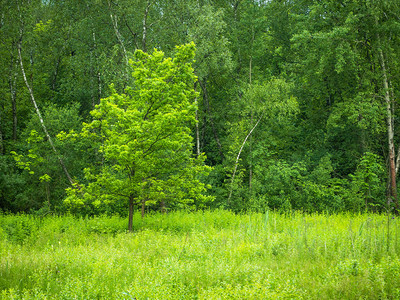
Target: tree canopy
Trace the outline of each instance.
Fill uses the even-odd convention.
[[[397,128],[399,88],[400,6],[394,1],[347,0],[258,1],[252,0],[212,1],[173,1],[157,0],[135,1],[73,1],[7,0],[0,3],[0,131],[0,209],[8,211],[64,211],[79,203],[81,214],[114,213],[126,214],[133,210],[179,209],[193,203],[193,207],[228,208],[234,211],[275,209],[283,211],[294,209],[305,211],[384,211],[398,208],[397,183],[400,160],[400,135]]]
[[[195,123],[196,102],[194,100],[197,94],[194,90],[195,77],[191,63],[195,55],[194,43],[177,47],[174,59],[165,58],[163,51],[156,50],[150,55],[138,49],[134,55],[134,60],[130,63],[132,67],[133,87],[126,87],[126,94],[119,94],[113,89],[112,95],[101,100],[91,112],[93,119],[90,123],[84,123],[80,136],[88,141],[100,157],[99,166],[85,169],[85,177],[89,183],[82,185],[76,185],[69,189],[69,197],[65,200],[69,203],[91,204],[96,207],[110,202],[126,200],[129,205],[129,229],[132,230],[132,222],[133,206],[140,202],[142,206],[142,216],[146,205],[161,203],[163,210],[167,205],[178,206],[182,204],[195,202],[199,204],[211,198],[204,195],[206,185],[200,181],[199,176],[206,174],[208,167],[203,164],[204,155],[193,157],[193,140],[190,127]]]

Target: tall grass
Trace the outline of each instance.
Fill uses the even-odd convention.
[[[138,213],[134,218],[134,233],[126,234],[127,220],[117,217],[75,218],[70,216],[37,218],[25,215],[0,215],[0,296],[4,299],[282,299],[400,299],[399,219],[381,215],[355,214],[327,215],[306,215],[299,213],[284,215],[276,213],[235,215],[228,211],[220,210],[190,213],[176,212],[166,215],[152,214],[142,220]]]

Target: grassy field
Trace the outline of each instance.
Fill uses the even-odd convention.
[[[130,234],[125,232],[128,220],[117,217],[75,218],[70,216],[37,218],[25,215],[0,215],[0,299],[400,299],[400,219],[381,215],[305,215],[298,213],[283,216],[277,213],[236,215],[222,211],[190,213],[177,212],[166,215],[149,215],[142,221],[139,215],[135,215],[134,224],[135,232]]]

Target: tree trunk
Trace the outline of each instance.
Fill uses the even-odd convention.
[[[18,60],[14,61],[14,57],[11,60],[10,72],[9,79],[9,84],[11,99],[12,108],[13,124],[13,140],[16,141],[17,139],[17,125],[18,121],[17,116],[16,92],[17,87],[17,72],[16,68],[18,67]],[[15,61],[15,66],[14,64]]]
[[[61,61],[61,55],[60,55],[57,60],[55,67],[54,73],[52,81],[52,90],[55,91],[56,91],[56,86],[58,75],[58,73]]]
[[[250,136],[249,145],[249,199],[252,195],[252,183],[253,171],[252,152],[252,148],[253,138],[254,137]],[[254,27],[252,27],[252,32],[251,49],[251,53],[249,63],[249,84],[251,87],[252,83],[252,55],[254,40]],[[251,113],[251,121],[250,126],[252,127],[253,126],[254,112],[253,107],[253,103],[250,103]]]
[[[234,44],[237,45],[237,60],[238,62],[237,67],[237,71],[236,73],[238,77],[241,72],[242,66],[242,58],[240,44],[239,40],[240,42],[239,34],[235,34],[235,39]],[[235,30],[237,30],[240,19],[239,13],[238,12],[238,8],[240,4],[241,0],[238,0],[233,3],[232,4],[234,19],[233,26]]]
[[[129,207],[128,224],[128,231],[131,232],[133,231],[133,213],[134,197],[132,193],[129,197]]]
[[[207,91],[206,82],[199,79],[198,80],[203,92],[203,98],[207,112],[208,118],[210,120],[211,126],[214,136],[214,138],[218,146],[219,153],[221,158],[222,161],[224,157],[222,149],[222,145],[219,138],[217,130],[216,130],[213,118],[212,118],[209,104],[208,95]]]
[[[90,52],[91,62],[91,76],[95,77],[95,79],[97,82],[97,94],[94,90],[92,93],[92,109],[94,109],[96,105],[100,102],[102,90],[101,79],[101,74],[99,70],[98,61],[98,59],[95,53],[94,54],[92,53],[96,51],[92,51]],[[96,35],[94,29],[92,29],[93,48],[96,50],[97,48]]]
[[[97,43],[96,34],[93,18],[93,17],[90,18],[91,22],[91,29],[92,35],[93,47],[90,51],[91,71],[91,76],[95,77],[95,81],[97,81],[97,93],[95,93],[93,88],[92,97],[92,109],[94,109],[96,105],[100,102],[102,92],[101,77],[99,62],[98,56],[96,55],[98,47]],[[89,11],[90,7],[89,3],[86,4]]]
[[[200,145],[200,138],[199,125],[198,108],[198,101],[197,96],[194,100],[194,101],[196,105],[195,117],[196,119],[196,149],[197,157],[199,157],[201,152]],[[195,92],[196,90],[197,84],[197,80],[195,83]]]
[[[16,141],[17,139],[17,125],[18,121],[17,114],[16,95],[16,90],[14,85],[10,84],[11,94],[12,109],[13,121],[13,140]]]
[[[2,122],[2,111],[5,109],[1,108],[0,109],[0,154],[3,154],[4,156],[5,150],[3,144],[3,139]]]
[[[129,61],[126,49],[121,35],[119,31],[118,24],[118,20],[117,16],[112,13],[111,6],[111,1],[108,1],[109,8],[110,12],[110,16],[115,33],[116,36],[122,48],[125,60],[126,66],[129,66]]]
[[[250,136],[249,143],[249,199],[252,195],[252,187],[253,169],[252,152],[252,147],[253,141],[252,136]],[[253,113],[253,109],[251,112],[251,126],[253,126],[253,117],[254,119]]]
[[[397,212],[399,209],[397,194],[396,173],[395,156],[394,133],[393,106],[392,100],[390,95],[389,84],[383,51],[379,48],[379,58],[382,72],[383,82],[383,86],[385,94],[384,98],[386,103],[387,123],[388,139],[389,161],[389,165],[390,191],[391,200],[395,203]],[[380,38],[378,33],[377,38],[379,46],[381,46]]]
[[[22,38],[21,38],[18,44],[18,52],[21,70],[25,83],[30,95],[32,104],[35,107],[36,113],[38,116],[43,130],[49,143],[50,143],[52,149],[58,159],[66,177],[71,185],[74,186],[74,182],[71,177],[61,157],[55,147],[51,137],[46,127],[43,119],[39,109],[35,100],[33,92],[30,85],[29,84],[26,75],[23,64],[21,50],[21,42]]]
[[[196,147],[197,157],[199,157],[201,152],[200,147],[200,143],[199,126],[198,109],[196,108],[195,116],[196,120]],[[195,101],[197,105],[197,96],[195,100]]]
[[[96,104],[100,103],[100,100],[102,96],[102,89],[101,74],[99,70],[97,73],[98,89],[98,97],[97,102]]]
[[[147,20],[149,12],[149,9],[151,5],[151,2],[148,0],[147,3],[145,10],[142,24],[143,24],[142,44],[142,50],[145,52],[147,52],[147,31],[148,27]]]
[[[160,203],[160,209],[162,214],[166,214],[167,212],[167,210],[166,205],[164,200],[163,199]]]
[[[239,150],[235,163],[234,170],[232,176],[231,185],[229,195],[227,200],[227,204],[229,205],[232,194],[233,188],[234,180],[238,165],[241,153],[245,144],[247,140],[251,135],[255,128],[256,128],[263,117],[263,113],[257,122],[254,126],[249,132],[245,139],[244,140]]]
[[[145,206],[146,200],[144,199],[142,200],[141,213],[141,218],[144,219],[145,211]]]

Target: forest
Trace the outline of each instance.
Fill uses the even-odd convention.
[[[345,0],[341,1],[287,0],[256,1],[252,0],[140,0],[88,1],[66,0],[5,0],[1,2],[0,31],[0,209],[6,212],[62,213],[67,211],[81,215],[114,214],[125,216],[129,213],[186,209],[220,208],[240,212],[264,212],[268,210],[314,212],[382,212],[398,210],[397,177],[400,162],[399,133],[397,128],[399,87],[400,5],[394,1]]]
[[[0,299],[375,299],[400,299],[400,226],[397,181],[400,164],[399,98],[400,90],[400,2],[388,0],[0,0]]]

